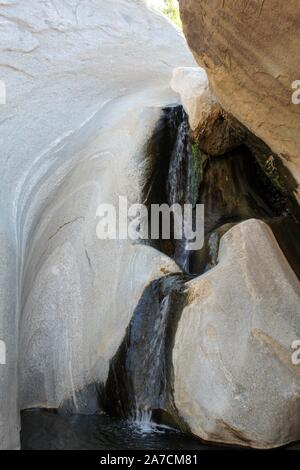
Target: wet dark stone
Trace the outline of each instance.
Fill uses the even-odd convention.
[[[220,157],[212,157],[206,156],[199,152],[199,157],[202,162],[202,177],[199,192],[198,202],[205,205],[205,243],[202,250],[190,253],[190,273],[195,275],[203,272],[216,265],[216,259],[212,262],[211,258],[212,254],[211,248],[215,249],[215,255],[218,248],[218,244],[221,236],[235,224],[251,218],[261,219],[271,227],[280,246],[296,274],[300,277],[300,266],[299,221],[297,211],[293,210],[287,195],[282,193],[262,170],[261,166],[246,146],[242,146]]]
[[[300,227],[299,222],[291,217],[277,217],[279,218],[274,218],[268,222],[276,238],[278,243],[286,258],[289,264],[294,271],[300,281]]]
[[[163,421],[174,425],[179,424],[181,420],[176,420],[176,411],[172,397],[172,366],[171,355],[177,322],[185,302],[184,284],[188,277],[175,274],[153,281],[145,290],[134,312],[133,317],[127,329],[125,337],[117,353],[110,364],[110,370],[103,397],[105,411],[112,415],[139,421],[150,421],[153,415],[164,417]]]
[[[53,411],[38,409],[34,410],[26,410],[21,413],[21,450],[166,450],[245,450],[238,447],[217,445],[206,443],[178,431],[161,427],[154,428],[146,432],[141,428],[126,421],[104,415],[83,416],[85,415],[62,416]],[[299,443],[289,445],[284,449],[299,450]]]
[[[188,427],[178,415],[173,398],[173,369],[171,356],[177,325],[186,302],[185,283],[194,276],[205,272],[217,265],[220,239],[235,224],[250,218],[258,218],[269,224],[291,267],[300,278],[299,207],[294,198],[295,183],[284,168],[280,159],[272,154],[268,147],[245,129],[240,128],[244,143],[226,154],[216,157],[205,154],[192,140],[185,111],[180,106],[165,109],[145,150],[148,173],[143,191],[143,201],[149,208],[151,204],[205,204],[205,240],[203,248],[197,251],[187,251],[185,240],[151,240],[150,244],[173,258],[186,274],[169,275],[154,281],[146,287],[132,317],[124,339],[111,363],[107,384],[92,384],[77,393],[76,398],[77,410],[72,399],[65,401],[56,414],[41,410],[36,412],[28,411],[22,413],[22,448],[143,449],[182,449],[181,445],[198,447],[183,447],[187,449],[207,447],[181,433],[170,430],[141,434],[144,425],[149,427],[153,421],[189,432]],[[70,416],[77,411],[84,413],[94,413],[94,416]],[[99,414],[100,409],[114,418]]]
[[[168,199],[166,182],[168,178],[169,168],[173,149],[176,141],[178,129],[183,115],[183,110],[181,106],[164,109],[161,117],[157,124],[153,133],[146,145],[145,150],[146,171],[144,187],[142,189],[142,201],[148,209],[154,204],[159,204],[167,203]],[[175,245],[173,240],[163,240],[160,233],[159,240],[149,240],[150,244],[164,253],[172,257],[174,257]],[[149,216],[149,232],[151,229],[151,220]]]

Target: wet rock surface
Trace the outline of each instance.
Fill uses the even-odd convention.
[[[151,283],[145,290],[136,308],[122,344],[110,365],[110,370],[104,393],[104,407],[110,414],[132,419],[133,421],[149,423],[155,415],[157,420],[162,413],[165,420],[176,423],[176,411],[173,403],[171,386],[172,382],[171,353],[172,355],[174,332],[183,307],[185,302],[184,283],[188,277],[180,274],[165,277]]]
[[[25,3],[16,0],[0,4],[6,38],[1,49],[2,78],[9,84],[9,98],[1,121],[3,185],[0,190],[1,221],[0,338],[6,341],[8,364],[0,369],[0,448],[19,448],[19,409],[38,408],[22,413],[22,447],[27,448],[114,448],[113,439],[120,439],[120,448],[196,445],[190,438],[174,431],[165,431],[165,440],[151,431],[151,439],[141,439],[131,426],[172,425],[199,438],[222,443],[264,448],[281,446],[299,438],[299,369],[291,363],[290,345],[299,335],[299,208],[296,204],[299,120],[292,120],[287,102],[287,83],[293,70],[288,55],[281,66],[277,66],[283,43],[291,45],[298,16],[292,17],[289,3],[280,26],[282,34],[275,48],[272,44],[273,31],[264,30],[265,38],[255,32],[282,9],[277,0],[272,12],[264,1],[257,9],[246,2],[241,22],[237,2],[181,2],[184,22],[188,22],[193,8],[202,3],[206,16],[196,10],[186,34],[195,54],[208,71],[214,96],[207,82],[190,69],[194,88],[188,88],[183,71],[195,65],[182,36],[161,16],[147,8],[145,2],[118,0],[46,3],[41,11],[40,0]],[[189,253],[186,238],[133,243],[127,240],[98,240],[97,235],[97,207],[102,203],[118,206],[118,195],[128,196],[129,203],[152,203],[205,204],[204,249]],[[181,84],[174,93],[169,86],[173,69],[180,66]],[[129,419],[130,423],[99,415],[103,411]],[[191,120],[177,103],[180,95]],[[237,54],[230,47],[239,43]],[[40,411],[46,407],[60,412]],[[193,100],[197,87],[202,92]],[[197,113],[202,119],[194,126]],[[76,413],[95,415],[75,417]]]

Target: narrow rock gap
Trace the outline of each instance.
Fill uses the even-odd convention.
[[[174,378],[172,354],[177,326],[184,307],[188,304],[186,282],[216,266],[220,239],[233,225],[251,218],[257,218],[267,222],[272,229],[278,242],[295,273],[300,276],[300,255],[297,239],[299,218],[292,201],[277,182],[273,183],[271,174],[264,170],[267,152],[266,148],[262,157],[261,147],[254,138],[248,136],[242,144],[222,155],[212,156],[204,152],[193,138],[189,129],[187,116],[181,106],[165,108],[152,136],[145,147],[147,173],[141,199],[149,208],[151,204],[200,203],[205,205],[205,242],[202,250],[187,253],[184,243],[175,239],[150,241],[151,246],[173,258],[182,269],[182,273],[168,275],[151,282],[145,289],[136,307],[122,343],[110,363],[110,369],[106,384],[91,384],[76,393],[86,409],[104,411],[109,415],[137,422],[144,429],[152,426],[153,422],[170,426],[189,433],[189,427],[178,414],[173,398]],[[76,411],[71,397],[63,403],[58,411],[60,415],[72,414]]]

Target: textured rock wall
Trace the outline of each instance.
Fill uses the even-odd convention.
[[[34,230],[24,268],[24,281],[22,294],[23,308],[20,329],[21,408],[38,407],[59,407],[66,398],[72,397],[76,411],[91,411],[90,404],[76,398],[76,392],[89,384],[104,382],[107,375],[109,362],[124,336],[126,327],[144,288],[154,278],[179,269],[172,261],[150,247],[133,245],[128,240],[101,240],[96,237],[97,225],[100,219],[96,216],[97,208],[100,203],[118,205],[118,195],[128,196],[131,202],[139,201],[139,179],[143,164],[142,146],[145,136],[145,129],[155,123],[159,115],[159,110],[150,110],[142,113],[131,108],[129,102],[120,121],[120,107],[117,105],[118,117],[91,145],[86,147],[83,155],[56,193]],[[107,112],[106,125],[110,122]],[[127,117],[130,110],[131,118]]]
[[[292,343],[298,337],[300,328],[300,287],[299,282],[280,249],[270,229],[263,223],[253,218],[230,229],[221,239],[218,265],[203,275],[187,283],[187,305],[184,309],[177,329],[173,354],[175,403],[179,413],[194,434],[209,441],[222,442],[260,448],[269,448],[286,444],[300,438],[300,368],[292,363]]]
[[[283,161],[300,184],[300,105],[292,104],[292,82],[299,80],[300,60],[299,48],[300,6],[298,0],[291,0],[284,3],[280,0],[192,0],[179,0],[183,29],[189,45],[198,63],[206,69],[214,93],[225,110],[231,113],[269,146],[275,153],[280,155]]]

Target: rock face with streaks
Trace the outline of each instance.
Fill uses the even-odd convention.
[[[180,415],[194,434],[209,441],[263,448],[270,448],[286,444],[300,438],[300,368],[292,363],[292,342],[299,337],[300,325],[300,285],[279,247],[270,229],[263,223],[253,218],[232,228],[222,237],[219,252],[219,263],[215,268],[188,283],[187,302],[178,325],[173,353],[175,404]]]
[[[282,160],[299,184],[300,178],[300,105],[293,104],[292,95],[296,90],[292,88],[292,84],[299,79],[300,61],[299,47],[300,5],[297,0],[291,0],[283,5],[281,0],[255,0],[251,1],[219,0],[180,0],[180,9],[184,32],[190,47],[199,64],[206,69],[213,92],[224,109],[240,121],[252,132],[265,142]]]
[[[6,105],[1,105],[0,139],[1,143],[0,234],[1,281],[0,298],[0,340],[5,341],[7,350],[7,365],[0,365],[0,448],[17,448],[19,444],[19,407],[58,406],[67,398],[72,397],[76,410],[85,408],[76,395],[77,390],[92,382],[105,380],[109,360],[118,347],[135,306],[145,285],[156,277],[178,268],[171,260],[149,247],[132,246],[126,241],[99,241],[96,236],[96,209],[101,202],[115,203],[118,195],[129,196],[135,203],[139,198],[143,175],[143,147],[159,117],[161,108],[178,100],[169,86],[173,68],[180,65],[191,66],[194,62],[182,36],[163,16],[150,10],[141,0],[78,0],[48,2],[37,0],[26,2],[7,0],[0,3],[0,78],[6,85]]]
[[[133,245],[127,240],[101,240],[96,237],[97,226],[101,219],[95,215],[100,204],[111,204],[118,209],[118,195],[127,196],[132,202],[139,201],[139,178],[142,178],[144,129],[158,118],[159,110],[149,110],[143,113],[132,111],[132,122],[125,116],[115,122],[115,130],[108,128],[89,146],[85,148],[84,158],[76,164],[65,183],[57,192],[35,228],[27,258],[24,276],[23,296],[24,302],[20,329],[21,363],[21,408],[38,407],[60,407],[67,398],[71,397],[76,412],[93,412],[92,405],[77,397],[77,392],[90,384],[104,382],[108,373],[109,362],[123,338],[128,323],[145,286],[154,279],[179,269],[173,261],[149,246]]]

